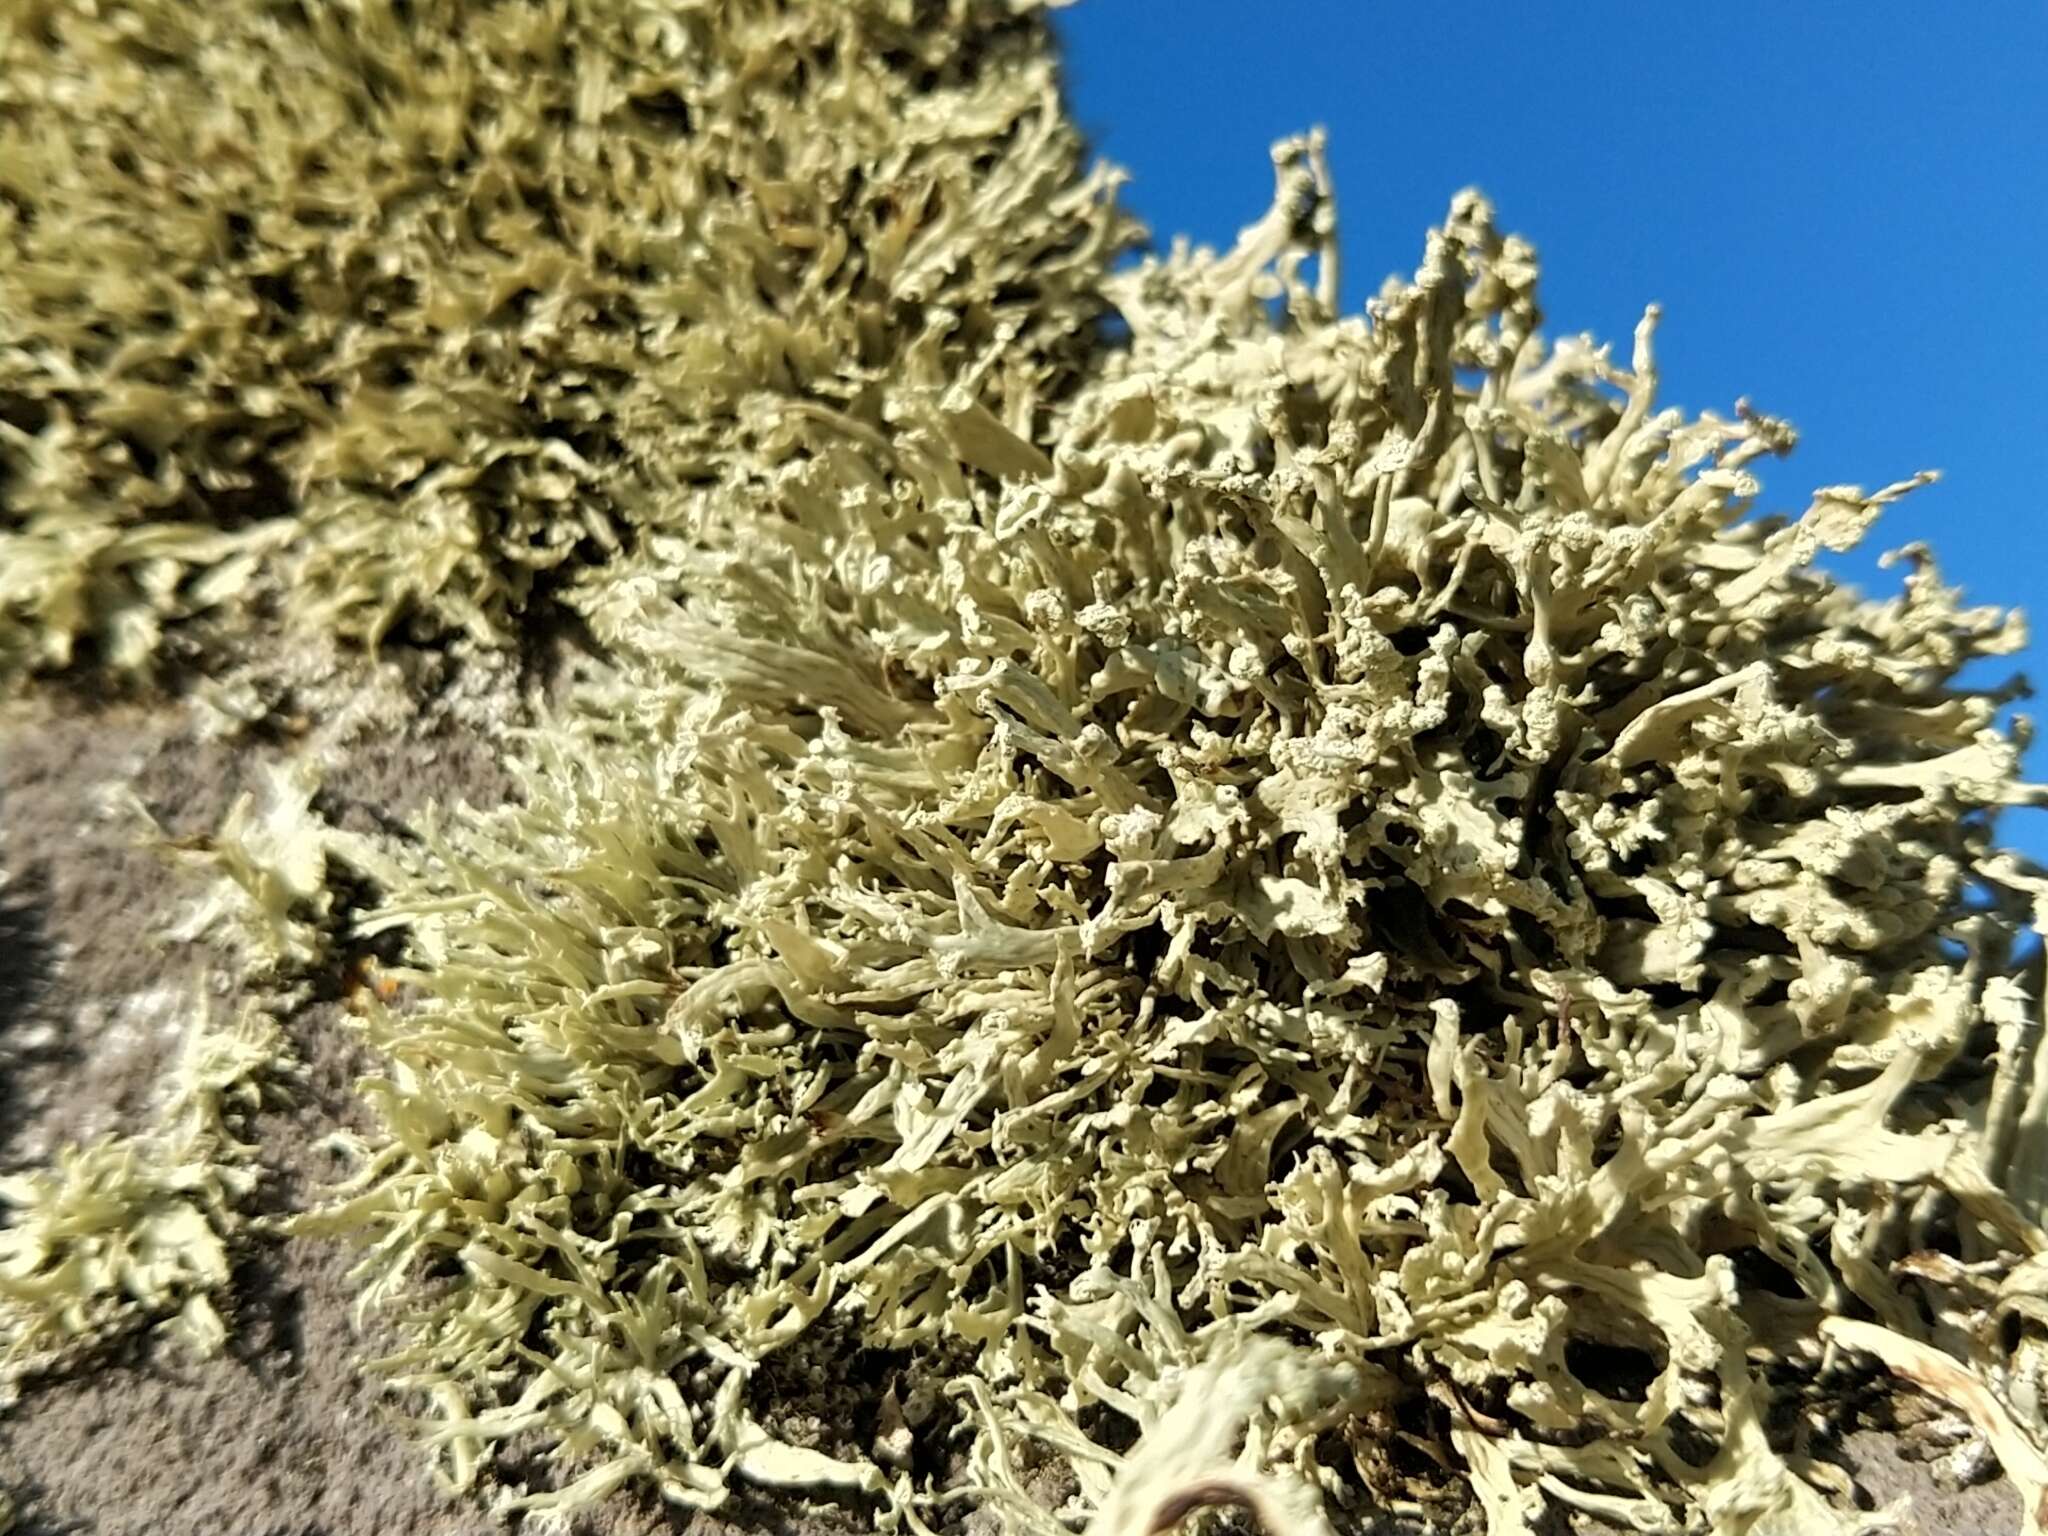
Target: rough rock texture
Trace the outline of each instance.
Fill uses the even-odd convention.
[[[344,1249],[288,1239],[245,1248],[227,1314],[231,1338],[224,1355],[196,1363],[168,1340],[135,1339],[100,1366],[35,1386],[21,1406],[0,1418],[0,1486],[14,1491],[24,1531],[187,1532],[484,1532],[492,1527],[475,1503],[442,1494],[404,1434],[398,1405],[359,1369],[358,1357],[379,1341],[351,1321]],[[206,831],[278,746],[204,739],[199,712],[176,706],[94,708],[51,702],[9,709],[0,728],[0,1082],[0,1168],[40,1163],[53,1143],[141,1127],[188,1020],[190,994],[222,974],[203,945],[167,946],[151,938],[192,898],[191,884],[95,809],[103,781],[128,781],[173,834]],[[286,1021],[303,1073],[290,1084],[294,1103],[258,1118],[259,1212],[301,1207],[336,1172],[319,1139],[360,1116],[350,1089],[367,1062],[340,1002],[315,999]],[[340,753],[332,775],[334,803],[400,814],[432,794],[493,800],[506,789],[475,729],[431,728],[371,735]]]

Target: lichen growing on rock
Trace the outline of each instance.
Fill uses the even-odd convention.
[[[253,1010],[227,1026],[214,1026],[202,1008],[166,1084],[168,1092],[149,1130],[63,1147],[49,1169],[0,1178],[0,1384],[0,1406],[15,1396],[26,1380],[76,1362],[111,1339],[145,1325],[163,1323],[181,1345],[203,1356],[219,1348],[226,1330],[215,1303],[229,1288],[235,1246],[249,1230],[246,1202],[261,1174],[240,1127],[286,1064],[287,1050],[274,1020]]]
[[[366,852],[412,938],[423,1001],[372,1026],[392,1070],[367,1088],[389,1128],[349,1199],[317,1221],[368,1240],[367,1298],[392,1305],[408,1343],[390,1369],[436,1396],[435,1443],[466,1478],[501,1439],[544,1428],[581,1474],[551,1505],[645,1476],[678,1501],[712,1505],[766,1457],[748,1378],[824,1317],[972,1389],[972,1479],[1019,1524],[1034,1521],[1007,1448],[1034,1437],[1073,1457],[1085,1506],[1111,1496],[1112,1415],[1147,1426],[1186,1370],[1257,1335],[1291,1340],[1320,1363],[1318,1393],[1261,1402],[1247,1451],[1343,1501],[1404,1499],[1388,1427],[1428,1425],[1501,1533],[1556,1503],[1649,1529],[1852,1530],[1769,1427],[1770,1366],[1820,1366],[1822,1320],[1850,1313],[1953,1348],[2020,1405],[2042,1390],[2039,1200],[2001,1185],[1991,1148],[2044,1136],[2038,987],[2017,950],[2027,897],[1990,835],[1998,807],[2041,799],[1962,664],[2019,643],[2006,615],[1961,607],[1919,550],[1900,598],[1865,600],[1813,566],[1912,486],[1822,490],[1795,520],[1753,518],[1755,462],[1791,444],[1779,422],[1660,409],[1647,318],[1631,365],[1539,336],[1534,253],[1461,196],[1416,273],[1349,319],[1302,273],[1333,237],[1317,145],[1282,146],[1275,211],[1226,256],[1185,252],[1105,281],[1130,336],[1042,423],[1027,352],[970,382],[901,377],[853,416],[785,409],[664,539],[648,541],[590,612],[616,663],[529,745],[523,805],[440,820],[419,844]],[[889,1490],[898,1513],[929,1512],[941,1491],[846,1456],[807,1475]],[[2016,1336],[1984,1328],[1983,1291],[1997,1287]]]
[[[1268,1510],[1419,1508],[1461,1484],[1493,1536],[1561,1507],[1647,1530],[1783,1533],[1866,1528],[1772,1410],[1857,1349],[1927,1377],[1936,1350],[2007,1446],[2027,1444],[2048,1386],[2048,1054],[2041,1046],[2043,879],[1996,847],[1995,813],[2045,797],[2016,779],[2021,738],[1962,668],[2021,643],[2016,619],[1961,603],[1917,545],[1899,596],[1866,599],[1819,568],[1919,483],[1821,490],[1796,518],[1762,517],[1756,469],[1794,436],[1756,411],[1692,417],[1658,403],[1651,313],[1626,366],[1587,341],[1542,336],[1535,252],[1462,194],[1412,276],[1340,314],[1334,203],[1315,138],[1279,146],[1275,206],[1226,254],[1180,248],[1127,270],[1107,173],[1084,174],[1030,5],[244,4],[33,7],[10,18],[0,102],[0,260],[0,644],[27,665],[146,664],[162,627],[205,613],[506,640],[544,592],[577,614],[597,655],[520,746],[515,804],[442,810],[402,837],[313,836],[287,796],[295,869],[354,868],[383,891],[361,937],[405,929],[412,1000],[368,1009],[376,1120],[354,1179],[298,1227],[363,1244],[362,1295],[400,1334],[383,1370],[430,1405],[421,1433],[455,1482],[476,1485],[510,1443],[549,1447],[553,1479],[498,1491],[516,1509],[571,1509],[635,1481],[708,1508],[740,1481],[848,1489],[914,1530],[976,1501],[1022,1531],[1180,1516],[1229,1496]],[[785,1435],[766,1387],[775,1365],[825,1337],[886,1351],[911,1386],[884,1456]],[[287,959],[335,909],[234,850],[207,850]],[[1047,1513],[1028,1487],[1025,1443],[1071,1464],[1074,1500]]]

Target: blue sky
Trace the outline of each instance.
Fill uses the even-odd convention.
[[[1343,235],[1345,304],[1356,310],[1390,271],[1411,272],[1454,190],[1476,184],[1541,252],[1549,329],[1612,339],[1621,355],[1645,303],[1664,305],[1657,350],[1668,402],[1726,410],[1741,395],[1800,427],[1800,450],[1766,467],[1767,506],[1796,513],[1815,485],[1885,483],[1931,467],[1946,478],[1886,512],[1868,549],[1836,563],[1867,586],[1890,589],[1875,553],[1920,538],[1969,600],[2026,608],[2039,638],[2013,665],[2048,687],[2048,183],[2048,3],[1990,0],[1952,9],[1888,0],[1683,8],[1604,1],[1509,7],[1321,0],[1084,0],[1059,14],[1071,104],[1097,152],[1130,170],[1126,201],[1157,235],[1225,245],[1271,198],[1270,141],[1320,123],[1328,129]],[[2008,813],[2005,840],[2048,859],[2048,811]],[[2028,754],[2031,777],[2048,778],[2047,743]]]

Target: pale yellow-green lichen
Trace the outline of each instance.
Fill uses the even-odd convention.
[[[1013,1453],[1031,1439],[1073,1463],[1081,1515],[1117,1499],[1115,1419],[1143,1428],[1207,1360],[1271,1335],[1314,1356],[1323,1387],[1257,1403],[1252,1461],[1346,1505],[1421,1509],[1389,1443],[1409,1433],[1465,1475],[1494,1536],[1530,1530],[1549,1505],[1653,1530],[1782,1533],[1870,1528],[1770,1423],[1786,1369],[1822,1369],[1828,1317],[1870,1317],[1948,1354],[2030,1423],[2046,1371],[2038,1189],[1990,1154],[2042,1137],[2040,959],[2019,946],[2032,874],[1996,852],[1992,816],[2042,794],[2015,781],[2018,748],[1958,669],[2020,643],[2014,620],[1960,605],[1919,550],[1899,598],[1866,600],[1812,566],[1910,488],[1822,490],[1795,520],[1754,519],[1756,461],[1791,445],[1781,423],[1659,408],[1648,318],[1627,368],[1583,342],[1539,339],[1533,252],[1462,196],[1412,282],[1390,281],[1362,320],[1331,307],[1329,202],[1315,143],[1282,146],[1277,208],[1228,256],[1186,252],[1105,281],[1131,336],[1046,417],[1026,351],[1004,373],[906,369],[848,415],[760,401],[764,430],[589,605],[613,658],[526,748],[520,805],[431,821],[419,842],[350,851],[390,892],[376,927],[408,926],[422,1003],[370,1025],[390,1069],[364,1089],[387,1126],[348,1197],[311,1224],[367,1241],[365,1302],[390,1306],[407,1343],[386,1367],[437,1403],[430,1440],[468,1481],[502,1440],[541,1429],[580,1476],[553,1504],[644,1478],[678,1502],[715,1506],[762,1455],[750,1384],[825,1322],[968,1394],[970,1488],[1017,1526],[1047,1530]],[[890,1518],[934,1520],[964,1495],[847,1455],[809,1475],[886,1490]]]
[[[226,1336],[216,1304],[230,1285],[234,1247],[248,1226],[245,1204],[259,1176],[251,1146],[240,1139],[239,1124],[261,1101],[262,1085],[281,1071],[287,1052],[274,1020],[252,1010],[229,1026],[213,1027],[203,1019],[188,1035],[155,1122],[147,1131],[62,1147],[48,1169],[0,1179],[0,1358],[0,1402],[13,1397],[26,1379],[75,1363],[109,1340],[142,1325],[162,1323],[178,1342],[201,1356],[216,1351]]]
[[[1470,195],[1363,317],[1337,314],[1333,210],[1315,142],[1282,146],[1276,206],[1237,246],[1110,271],[1123,228],[1055,103],[1038,20],[1001,4],[613,5],[17,7],[0,76],[1,652],[18,664],[145,663],[164,624],[266,608],[371,638],[403,622],[502,640],[543,591],[575,608],[605,655],[522,750],[520,804],[428,818],[415,841],[321,840],[386,888],[376,927],[408,929],[419,1005],[372,1015],[374,1135],[352,1187],[303,1225],[365,1243],[364,1294],[401,1332],[384,1369],[431,1405],[422,1433],[457,1482],[485,1479],[496,1447],[537,1435],[557,1453],[555,1485],[502,1492],[525,1509],[573,1508],[638,1480],[685,1504],[718,1505],[736,1480],[859,1491],[914,1528],[977,1500],[1025,1530],[1177,1510],[1206,1479],[1284,1510],[1416,1511],[1461,1478],[1494,1536],[1562,1507],[1648,1530],[1786,1533],[1867,1526],[1769,1420],[1786,1382],[1865,1347],[1924,1376],[1933,1350],[1998,1408],[1984,1415],[2023,1483],[2048,1371],[2048,1091],[2040,960],[2016,944],[2042,877],[1996,850],[1998,807],[2041,799],[1965,663],[2018,646],[2016,621],[1959,603],[1918,548],[1899,598],[1867,601],[1814,567],[1914,485],[1824,490],[1792,521],[1757,520],[1756,463],[1792,445],[1782,423],[1660,408],[1647,318],[1631,360],[1538,334],[1535,255]],[[910,1455],[785,1444],[765,1383],[826,1336],[895,1352],[917,1407]],[[291,952],[315,897],[211,847],[247,915]],[[1069,1462],[1076,1492],[1054,1516],[1031,1496],[1025,1443]],[[943,1437],[965,1431],[965,1483],[943,1485]]]
[[[924,354],[948,372],[1003,367],[1008,347],[1059,363],[1040,383],[1064,390],[1091,349],[1092,280],[1123,226],[1106,212],[1106,179],[1083,177],[1031,7],[972,0],[493,3],[373,0],[361,5],[32,0],[0,14],[0,672],[91,662],[123,672],[153,665],[168,627],[210,615],[232,630],[268,613],[373,641],[396,626],[509,642],[527,607],[670,521],[730,448],[763,428],[749,403],[770,396],[843,411]]]
[[[109,809],[127,819],[143,845],[192,876],[197,891],[185,911],[166,927],[163,937],[180,943],[210,938],[241,957],[248,972],[293,974],[310,968],[326,955],[326,928],[334,910],[326,862],[328,827],[312,810],[320,773],[310,756],[262,764],[256,772],[257,787],[238,796],[214,832],[185,837],[168,837],[132,790],[120,785],[109,798]]]

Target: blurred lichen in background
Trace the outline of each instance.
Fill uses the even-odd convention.
[[[1069,389],[1091,353],[1104,248],[1123,238],[1101,174],[1083,175],[1036,18],[980,3],[719,4],[184,3],[23,0],[0,19],[0,666],[152,668],[168,627],[265,617],[372,641],[394,629],[507,643],[534,601],[576,587],[588,567],[675,520],[735,453],[772,428],[767,401],[846,410],[905,372],[949,378],[1029,355],[1050,391]]]
[[[1536,255],[1470,193],[1361,317],[1337,314],[1335,207],[1315,138],[1279,146],[1275,206],[1225,255],[1182,249],[1116,270],[1129,231],[1058,107],[1042,23],[1027,5],[565,4],[172,10],[23,10],[0,91],[8,147],[35,147],[0,261],[0,396],[13,472],[0,499],[16,655],[144,665],[158,626],[237,602],[363,637],[454,629],[499,642],[543,594],[577,615],[598,655],[522,743],[516,804],[432,813],[402,836],[329,835],[322,856],[382,889],[358,936],[405,930],[414,999],[368,1018],[386,1068],[360,1090],[380,1122],[349,1185],[298,1227],[364,1242],[363,1292],[403,1337],[383,1369],[433,1404],[425,1439],[457,1483],[488,1478],[494,1448],[541,1433],[560,1475],[507,1505],[570,1508],[636,1480],[709,1508],[739,1479],[862,1490],[912,1530],[981,1503],[1021,1530],[1164,1522],[1233,1499],[1309,1530],[1319,1509],[1454,1515],[1461,1485],[1495,1536],[1559,1506],[1645,1530],[1867,1530],[1782,1410],[1824,1415],[1857,1350],[1950,1399],[1997,1447],[2038,1523],[2048,1344],[2048,1092],[2039,949],[2048,882],[1997,846],[1996,811],[2041,799],[1965,664],[2017,648],[2016,619],[1962,604],[1917,545],[1901,597],[1867,600],[1815,567],[1913,486],[1822,489],[1796,518],[1758,517],[1758,462],[1793,446],[1783,422],[1660,408],[1648,316],[1626,366],[1589,342],[1541,337]],[[773,1427],[776,1364],[836,1341],[898,1362],[874,1446],[797,1447]],[[1069,1503],[1043,1509],[1026,1463],[1047,1453],[1072,1465]],[[244,915],[305,893],[234,865]]]

